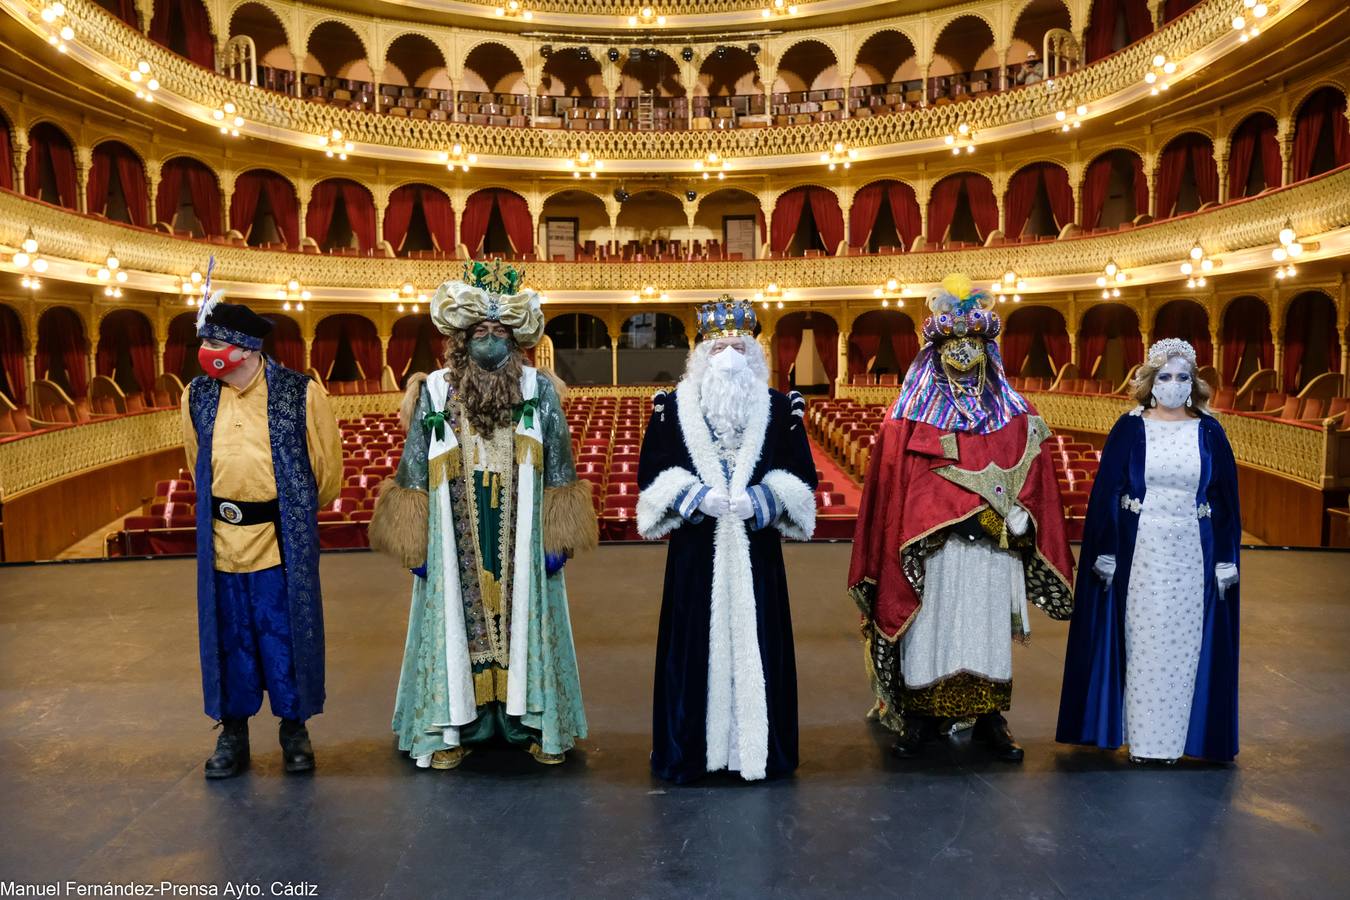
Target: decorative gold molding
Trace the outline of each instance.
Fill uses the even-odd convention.
[[[182,420],[178,410],[174,409],[93,422],[0,443],[0,502],[8,502],[18,495],[77,473],[182,445]]]
[[[1206,0],[1178,19],[1104,60],[1048,82],[956,103],[866,118],[759,129],[649,132],[590,131],[580,132],[473,125],[412,119],[336,108],[269,91],[251,89],[187,61],[120,22],[90,0],[68,0],[67,15],[78,36],[70,55],[78,59],[86,50],[105,61],[104,71],[125,71],[145,59],[160,82],[160,104],[209,123],[211,112],[227,99],[235,102],[247,124],[244,130],[259,129],[256,136],[307,146],[338,129],[360,155],[429,162],[457,140],[471,146],[485,165],[554,164],[585,148],[608,163],[642,162],[644,171],[682,171],[711,149],[728,159],[787,165],[814,164],[821,149],[835,143],[897,155],[930,151],[962,123],[987,137],[1001,128],[1021,136],[1031,120],[1050,118],[1067,104],[1099,104],[1126,91],[1139,91],[1150,60],[1158,53],[1181,60],[1231,34],[1232,0]],[[1276,15],[1301,5],[1302,0],[1287,0]]]

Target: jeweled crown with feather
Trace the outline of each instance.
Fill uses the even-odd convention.
[[[718,300],[701,305],[697,310],[699,334],[705,339],[738,336],[753,336],[757,323],[757,316],[752,302],[748,300],[736,300],[724,293]]]
[[[975,288],[967,276],[953,273],[942,280],[941,286],[928,294],[927,305],[932,314],[923,322],[922,333],[928,341],[937,342],[969,335],[993,340],[1001,330],[1001,319],[993,310],[994,298],[984,291]]]

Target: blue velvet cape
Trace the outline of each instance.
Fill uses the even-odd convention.
[[[1140,514],[1121,507],[1121,497],[1144,499],[1146,442],[1144,421],[1137,411],[1121,416],[1108,437],[1090,497],[1067,648],[1056,741],[1115,749],[1122,745],[1125,677],[1125,607]],[[1204,586],[1203,636],[1185,749],[1186,755],[1216,761],[1231,761],[1237,753],[1238,701],[1239,585],[1232,585],[1220,599],[1215,576],[1216,563],[1238,563],[1241,535],[1236,463],[1224,430],[1212,416],[1203,415],[1198,426],[1201,468],[1196,504],[1210,504],[1211,516],[1198,518],[1203,558]],[[1099,555],[1116,556],[1114,581],[1108,586],[1092,570]]]
[[[697,522],[685,522],[670,534],[657,645],[653,708],[653,748],[650,765],[655,776],[678,783],[688,783],[706,774],[707,756],[706,734],[711,611],[716,519],[708,516]],[[798,720],[796,673],[787,581],[779,531],[771,526],[756,530],[747,525],[754,590],[757,633],[767,701],[768,731],[767,777],[791,773],[798,766]],[[763,448],[748,483],[756,486],[770,470],[779,469],[794,475],[814,491],[817,483],[815,465],[800,417],[794,415],[788,396],[770,389],[770,408]],[[639,464],[638,485],[645,490],[661,473],[674,466],[697,471],[679,424],[677,392],[670,392],[664,403],[664,412],[653,415],[645,435]]]
[[[290,616],[295,685],[298,701],[298,718],[303,720],[322,711],[325,695],[324,634],[319,576],[318,487],[307,452],[306,401],[310,378],[267,360],[265,366],[268,396],[268,428],[279,503],[280,525],[278,532]],[[201,661],[205,714],[216,719],[221,718],[221,665],[216,603],[212,505],[212,447],[221,383],[203,374],[190,382],[189,411],[197,434],[198,450],[195,469],[198,584],[199,649]]]

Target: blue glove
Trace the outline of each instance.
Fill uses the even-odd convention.
[[[409,570],[414,576],[425,579],[427,575],[427,571],[425,563],[418,567]]]
[[[558,574],[564,567],[568,559],[568,555],[564,553],[555,554],[546,552],[545,557],[546,576],[552,576]]]

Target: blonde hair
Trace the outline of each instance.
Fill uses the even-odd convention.
[[[1174,357],[1185,358],[1179,353],[1171,353],[1159,362],[1152,356],[1138,366],[1131,382],[1131,394],[1136,401],[1145,408],[1152,408],[1156,402],[1151,394],[1157,373]],[[1192,385],[1189,406],[1185,408],[1194,417],[1210,413],[1208,404],[1212,394],[1209,384],[1198,375],[1198,368],[1192,364],[1190,371]]]

